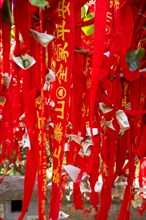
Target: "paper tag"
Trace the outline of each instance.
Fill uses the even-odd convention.
[[[91,138],[91,128],[90,127],[86,127],[86,136],[90,136]],[[98,128],[92,128],[92,133],[94,136],[98,134]]]
[[[126,115],[123,110],[118,110],[116,113],[116,118],[120,127],[120,131],[119,134],[123,134],[125,130],[129,129],[130,127],[127,116]]]

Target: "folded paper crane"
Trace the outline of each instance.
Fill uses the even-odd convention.
[[[55,37],[52,35],[44,33],[41,33],[32,29],[30,29],[30,31],[35,40],[39,43],[44,47],[47,47],[48,45]]]
[[[28,69],[36,63],[35,59],[31,56],[28,55],[28,54],[24,54],[26,55],[16,56],[18,57],[12,56],[12,60],[21,68],[25,70],[27,70]]]

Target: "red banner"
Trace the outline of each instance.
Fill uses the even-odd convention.
[[[55,103],[56,103],[55,107],[54,120],[54,135],[53,156],[53,160],[52,183],[52,192],[50,206],[50,210],[49,219],[55,220],[59,218],[58,217],[60,206],[60,194],[62,165],[63,161],[64,151],[65,137],[68,119],[69,100],[70,92],[71,80],[73,59],[74,47],[74,20],[73,1],[69,0],[59,0],[58,5],[58,20],[56,34],[56,69],[55,67],[56,80]]]

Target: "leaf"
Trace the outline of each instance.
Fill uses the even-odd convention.
[[[145,50],[142,46],[141,48],[129,51],[126,56],[126,61],[131,71],[134,71],[138,69],[140,65],[141,64],[139,60],[143,58],[145,53]]]
[[[87,4],[83,5],[83,7],[81,9],[81,18],[85,18],[87,15],[88,9],[88,5]]]
[[[139,48],[137,52],[137,57],[136,55],[137,59],[142,59],[143,58],[145,53],[145,49],[142,47],[140,48]]]
[[[138,69],[140,65],[140,61],[138,60],[134,60],[134,61],[130,63],[130,70],[133,71],[137,70]]]
[[[30,3],[35,6],[37,6],[43,8],[47,6],[48,6],[48,1],[44,0],[30,0]]]
[[[90,20],[94,17],[94,13],[89,13],[89,15],[88,13],[84,19],[84,21],[86,21]]]
[[[94,33],[94,25],[88,25],[90,26],[86,26],[82,27],[82,31],[84,32],[86,36],[88,36]]]

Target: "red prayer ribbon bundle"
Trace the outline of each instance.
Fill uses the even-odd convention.
[[[98,220],[106,220],[110,212],[110,207],[113,199],[116,195],[117,186],[122,188],[122,198],[120,210],[117,216],[118,220],[130,220],[130,208],[132,204],[136,204],[135,195],[139,196],[142,202],[136,206],[140,215],[146,211],[145,193],[137,190],[138,187],[143,189],[146,185],[145,176],[146,162],[146,85],[146,67],[145,63],[146,37],[146,2],[139,0],[57,0],[36,1],[26,0],[0,0],[0,7],[0,170],[0,184],[11,169],[13,163],[21,168],[21,162],[25,156],[24,193],[22,211],[18,219],[23,219],[29,206],[36,181],[38,188],[38,216],[40,220],[58,220],[67,185],[72,181],[72,200],[75,209],[82,209],[86,215],[94,210],[94,218]],[[51,182],[51,195],[48,214],[47,191],[48,177]],[[86,211],[85,204],[86,198],[90,203],[90,207]],[[52,176],[47,176],[48,169]]]

